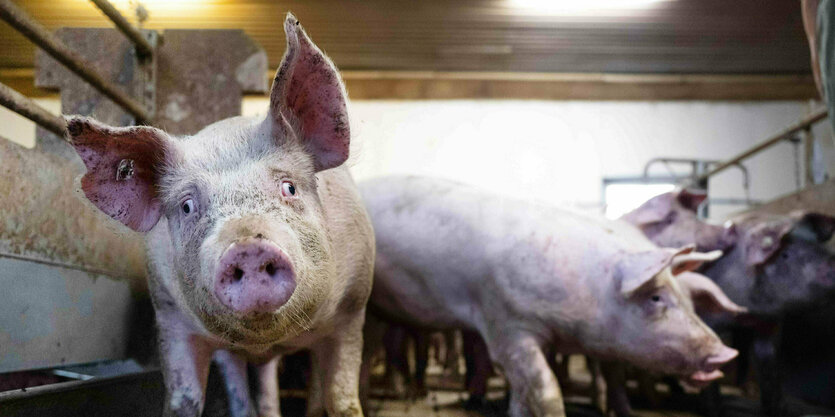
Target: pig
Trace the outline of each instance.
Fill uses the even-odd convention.
[[[717,284],[732,302],[747,307],[749,312],[736,316],[708,317],[712,326],[732,330],[735,340],[747,341],[738,346],[744,352],[752,351],[759,372],[763,406],[768,415],[779,415],[782,411],[781,379],[776,365],[779,330],[786,314],[797,315],[819,304],[831,302],[835,288],[835,258],[825,244],[830,239],[835,228],[835,217],[801,210],[786,214],[770,214],[755,210],[735,217],[730,222],[734,226],[725,229],[725,239],[704,239],[705,250],[725,249],[725,255],[701,271]],[[717,236],[717,228],[696,218],[695,206],[687,204],[676,206],[674,220],[661,226],[645,220],[659,217],[656,201],[677,201],[675,192],[654,198],[634,211],[623,216],[624,220],[635,223],[659,246],[677,245],[681,240],[702,236]],[[741,377],[746,374],[746,361],[740,361]]]
[[[269,112],[265,118],[232,118],[216,122],[192,136],[175,137],[151,126],[111,127],[83,117],[67,117],[69,140],[87,168],[80,186],[91,204],[130,229],[145,234],[148,259],[148,278],[158,326],[161,363],[166,389],[165,416],[200,416],[204,404],[207,375],[212,355],[216,356],[228,384],[234,416],[245,415],[256,408],[260,416],[279,416],[276,367],[280,355],[309,347],[316,370],[312,376],[321,393],[309,407],[311,416],[325,408],[331,416],[362,416],[357,390],[362,347],[362,328],[372,281],[375,242],[371,225],[354,183],[344,163],[349,155],[350,133],[345,89],[335,66],[311,40],[295,17],[288,13],[284,25],[288,46],[271,88]],[[247,362],[255,366],[260,384],[255,406],[249,402],[246,373]]]
[[[712,323],[715,327],[731,328],[737,336],[748,334],[749,343],[739,348],[751,349],[760,380],[761,401],[765,412],[770,415],[781,415],[785,412],[782,391],[782,377],[777,355],[780,329],[787,315],[802,315],[818,305],[832,303],[835,298],[835,254],[824,244],[830,239],[835,228],[835,217],[800,210],[786,215],[752,212],[734,219],[739,233],[738,243],[720,259],[704,268],[703,273],[709,277],[735,302],[747,307],[750,312],[736,321],[716,320]]]
[[[716,335],[696,316],[691,305],[672,272],[694,267],[702,260],[716,257],[692,252],[693,248],[660,249],[628,225],[539,203],[518,200],[442,180],[414,177],[393,177],[361,183],[360,189],[373,223],[377,241],[375,283],[369,303],[371,309],[399,322],[423,328],[445,329],[456,328],[478,332],[485,341],[492,361],[502,368],[511,388],[510,411],[511,416],[565,416],[565,410],[557,381],[542,350],[554,345],[562,353],[584,352],[611,359],[623,360],[701,383],[722,376],[718,368],[736,356],[736,351],[723,345]]]

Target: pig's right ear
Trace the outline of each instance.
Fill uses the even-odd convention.
[[[273,83],[270,99],[270,115],[273,125],[273,134],[277,136],[294,136],[308,153],[312,156],[315,170],[320,171],[341,165],[349,156],[350,133],[347,108],[347,96],[339,74],[333,64],[309,38],[293,14],[288,14],[284,24],[287,40],[287,48]]]
[[[86,174],[82,177],[81,186],[88,200],[106,214],[138,232],[146,232],[155,226],[161,215],[160,202],[157,196],[157,186],[159,171],[163,164],[167,149],[171,146],[169,137],[161,130],[150,127],[140,126],[119,128],[107,126],[87,118],[74,116],[66,119],[69,138],[71,143],[87,168]]]
[[[642,287],[650,285],[662,271],[670,265],[673,257],[673,252],[666,250],[654,250],[641,252],[625,254],[618,264],[617,271],[619,275],[620,291],[625,297],[629,297],[635,293]]]
[[[680,286],[690,297],[698,313],[706,312],[719,313],[726,312],[734,314],[745,313],[747,309],[734,303],[714,282],[704,275],[692,272],[685,272],[676,275],[676,279]]]

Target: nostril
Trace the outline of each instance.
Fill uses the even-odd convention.
[[[235,282],[237,282],[241,280],[243,276],[244,273],[242,272],[244,271],[239,268],[235,268],[233,272],[233,278]]]
[[[265,272],[272,277],[273,276],[274,276],[276,272],[276,268],[272,262],[270,262],[266,264],[265,268]]]
[[[255,236],[258,239],[262,239],[264,238],[263,234],[259,233]]]

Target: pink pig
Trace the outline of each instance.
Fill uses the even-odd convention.
[[[284,25],[288,46],[272,87],[269,113],[266,118],[233,118],[214,123],[193,136],[173,137],[154,127],[113,128],[82,117],[68,118],[69,138],[88,169],[81,182],[84,194],[95,207],[132,229],[146,234],[149,282],[159,328],[159,339],[166,389],[165,415],[198,416],[202,411],[209,365],[214,353],[227,380],[235,417],[254,412],[247,393],[246,362],[256,365],[260,383],[257,405],[259,416],[278,416],[277,357],[284,353],[310,347],[315,369],[313,379],[323,397],[311,400],[311,416],[325,408],[332,416],[362,416],[357,394],[365,307],[371,289],[374,246],[372,229],[352,179],[343,163],[348,158],[350,136],[345,89],[331,61],[313,44],[295,18],[288,14]]]

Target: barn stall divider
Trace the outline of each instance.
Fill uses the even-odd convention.
[[[4,138],[0,139],[0,281],[5,314],[0,319],[0,414],[7,416],[106,415],[160,415],[164,397],[163,379],[155,363],[153,313],[146,289],[144,244],[140,235],[112,222],[85,202],[76,182],[84,171],[84,165],[66,141],[64,120],[6,85],[0,83],[0,104],[37,124],[37,141],[32,150]],[[164,34],[135,28],[107,0],[92,1],[119,29],[87,28],[60,28],[53,34],[10,0],[0,0],[0,18],[38,46],[35,81],[37,87],[60,91],[62,113],[88,115],[109,124],[123,126],[141,124],[160,126],[175,134],[192,134],[212,122],[241,114],[242,94],[267,92],[267,58],[264,50],[240,30],[166,30]],[[225,403],[215,407],[225,410]]]

